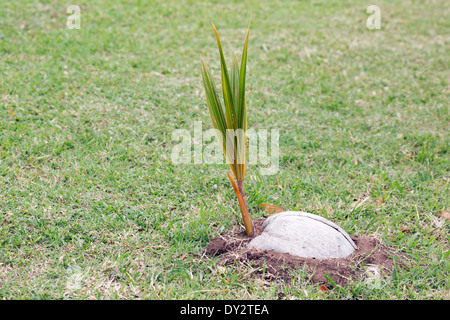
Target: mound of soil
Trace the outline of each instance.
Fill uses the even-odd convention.
[[[344,286],[348,280],[356,280],[364,276],[368,266],[373,268],[382,274],[389,274],[393,269],[393,259],[395,255],[389,251],[387,247],[374,237],[362,237],[350,236],[359,248],[353,254],[344,258],[323,259],[307,258],[303,258],[292,255],[271,250],[260,250],[246,247],[251,240],[242,230],[234,233],[230,232],[226,232],[212,240],[206,247],[206,254],[209,256],[220,256],[220,264],[225,265],[232,265],[237,261],[244,266],[254,268],[256,274],[263,274],[263,266],[265,266],[264,276],[264,280],[273,280],[281,278],[286,281],[290,279],[292,271],[302,267],[304,267],[310,275],[310,280],[316,283],[329,283],[326,277],[327,274],[337,285]],[[259,219],[255,221],[255,226],[259,229],[265,219]]]

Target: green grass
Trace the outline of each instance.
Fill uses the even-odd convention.
[[[269,2],[131,1],[77,1],[81,8],[81,30],[66,29],[68,1],[8,1],[0,5],[0,299],[277,299],[281,293],[288,299],[450,299],[449,222],[437,213],[449,210],[449,99],[450,35],[449,8],[445,1],[380,1],[382,30],[367,30],[367,1],[273,1]],[[399,267],[378,286],[369,285],[365,279],[349,282],[345,288],[335,287],[325,296],[302,269],[293,270],[293,282],[264,283],[249,270],[236,266],[216,268],[217,260],[203,255],[208,241],[235,224],[236,198],[226,175],[229,171],[227,165],[173,165],[169,154],[176,143],[170,139],[174,129],[191,129],[194,121],[203,121],[205,131],[211,127],[200,74],[200,54],[204,57],[215,76],[219,77],[218,57],[211,19],[220,31],[224,52],[241,51],[250,11],[253,15],[250,37],[246,91],[249,129],[280,129],[280,171],[274,176],[260,176],[256,166],[247,166],[246,192],[250,209],[265,201],[289,209],[308,211],[331,219],[353,235],[375,235],[393,250],[408,256],[407,267]],[[252,210],[253,218],[263,217],[264,212]]]

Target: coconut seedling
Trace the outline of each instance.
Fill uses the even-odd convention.
[[[202,76],[208,109],[217,138],[221,146],[226,160],[231,170],[232,174],[227,174],[232,185],[237,197],[245,228],[247,235],[251,237],[255,236],[257,232],[252,219],[249,214],[247,202],[244,191],[244,183],[246,164],[247,136],[247,116],[245,90],[247,55],[247,51],[251,19],[250,19],[240,64],[236,54],[233,55],[230,72],[228,71],[223,52],[218,32],[213,23],[211,23],[215,33],[220,56],[222,91],[224,106],[223,107],[211,73],[202,57],[201,60],[201,66]]]

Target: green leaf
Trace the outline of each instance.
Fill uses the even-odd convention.
[[[225,106],[225,112],[227,121],[227,125],[229,129],[236,129],[237,125],[235,109],[233,103],[230,80],[225,60],[223,53],[221,44],[219,36],[217,31],[212,21],[211,23],[215,32],[217,40],[220,55],[222,76],[222,88]]]
[[[229,165],[231,170],[235,176],[238,176],[237,168],[234,165],[234,159],[232,151],[226,149],[227,141],[227,125],[225,120],[225,116],[223,110],[216,88],[214,81],[209,69],[203,59],[201,59],[202,69],[202,75],[208,109],[213,126],[216,130],[216,135],[218,139],[227,162]]]
[[[201,59],[202,69],[202,75],[207,103],[210,115],[214,128],[219,129],[223,135],[227,127],[223,110],[216,88],[214,81],[209,69],[203,59]]]
[[[236,54],[234,54],[231,67],[231,88],[233,99],[233,103],[235,108],[235,112],[237,117],[237,122],[238,128],[240,128],[239,124],[241,123],[240,118],[241,113],[239,111],[239,72],[240,74],[239,67],[239,63]]]
[[[240,73],[239,86],[239,103],[240,117],[241,121],[240,126],[242,128],[247,127],[246,121],[247,121],[246,117],[245,96],[245,80],[246,76],[247,54],[247,50],[248,46],[249,34],[251,22],[251,16],[250,19],[243,51],[242,56]]]
[[[251,17],[243,50],[242,62],[240,67],[236,54],[233,55],[230,74],[228,72],[219,36],[217,30],[211,21],[216,36],[220,57],[222,81],[222,88],[224,103],[223,109],[211,74],[202,58],[202,74],[208,108],[214,128],[217,129],[216,133],[226,159],[236,179],[243,180],[245,175],[245,168],[247,144],[246,129],[247,131],[247,119],[245,91],[245,81],[247,58],[247,52],[249,33]]]

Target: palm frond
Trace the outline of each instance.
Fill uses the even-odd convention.
[[[208,108],[213,126],[221,136],[218,136],[223,152],[232,172],[236,179],[243,180],[245,175],[246,155],[246,141],[247,117],[245,97],[245,82],[247,59],[247,52],[250,24],[249,24],[240,66],[236,54],[233,55],[230,72],[228,71],[219,35],[215,26],[212,21],[211,23],[215,33],[219,51],[221,70],[222,89],[224,106],[222,105],[210,71],[202,58],[202,75]]]

